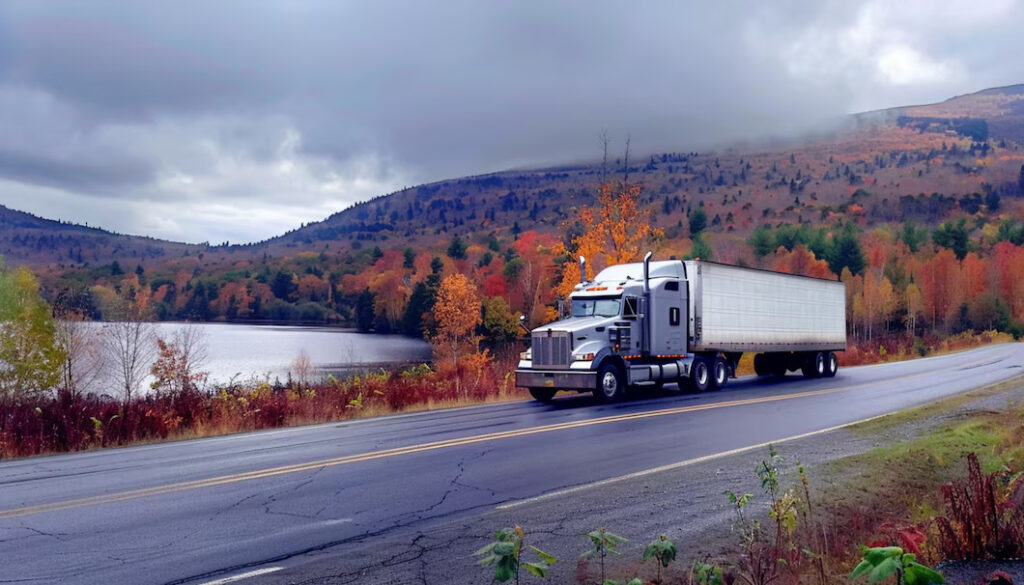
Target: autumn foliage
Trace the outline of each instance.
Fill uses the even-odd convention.
[[[561,246],[558,252],[571,258],[563,267],[561,280],[555,290],[559,297],[567,297],[580,279],[580,266],[575,260],[579,255],[587,259],[586,278],[590,280],[601,267],[637,261],[664,232],[652,226],[652,213],[640,206],[641,185],[616,184],[606,183],[599,187],[596,205],[580,208],[576,221],[580,233],[571,238],[568,246]]]
[[[481,323],[481,302],[478,296],[476,287],[460,272],[447,277],[442,281],[434,308],[434,319],[436,323],[436,332],[432,338],[437,363],[449,364],[454,369],[458,369],[459,359],[464,353],[475,353],[479,341],[475,334],[475,330]]]

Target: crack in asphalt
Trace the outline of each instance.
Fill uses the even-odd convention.
[[[29,531],[37,535],[42,536],[53,538],[59,541],[63,542],[64,538],[61,537],[69,536],[65,533],[52,533],[41,530],[22,524],[19,528]]]
[[[325,468],[321,467],[316,469],[305,479],[286,489],[276,491],[267,496],[266,500],[261,504],[264,509],[264,513],[268,515],[274,515],[312,520],[318,519],[318,514],[324,510],[327,506],[321,509],[313,515],[275,510],[271,510],[271,506],[277,502],[279,497],[285,493],[293,493],[308,485],[310,485]]]
[[[169,541],[167,545],[171,545],[187,541],[207,529],[208,525],[215,521],[220,516],[237,508],[247,501],[257,497],[260,494],[250,494],[240,499],[228,506],[217,511],[205,519],[202,526],[200,526],[180,537]]]

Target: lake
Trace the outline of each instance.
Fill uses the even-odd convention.
[[[396,335],[380,335],[360,333],[353,330],[323,327],[205,323],[190,324],[163,322],[155,324],[158,337],[171,339],[175,332],[185,326],[197,328],[204,341],[207,355],[201,369],[209,373],[209,382],[227,382],[233,378],[240,381],[256,377],[273,381],[277,376],[284,382],[295,359],[303,352],[308,355],[313,367],[320,376],[336,375],[383,366],[429,362],[431,358],[430,346],[425,341]],[[94,323],[90,326],[102,328],[104,323]]]

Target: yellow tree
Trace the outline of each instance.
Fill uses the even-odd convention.
[[[578,221],[583,231],[572,239],[571,246],[575,251],[574,256],[584,256],[588,261],[586,278],[592,278],[597,268],[596,263],[603,260],[605,265],[619,264],[638,260],[645,248],[662,236],[662,230],[651,226],[651,212],[640,208],[641,185],[620,184],[614,188],[609,182],[599,188],[597,205],[580,209]],[[568,262],[564,268],[561,282],[556,289],[558,296],[566,297],[580,280],[579,265],[575,262]]]
[[[907,329],[911,336],[915,335],[917,326],[918,319],[924,308],[923,296],[919,287],[913,281],[907,285],[905,296],[906,298],[906,307],[907,311],[906,316]]]
[[[439,287],[433,313],[437,325],[435,334],[432,338],[435,355],[449,361],[457,372],[459,357],[464,353],[477,351],[475,329],[481,322],[481,303],[475,286],[463,273],[454,273],[443,280]]]
[[[888,334],[888,325],[898,307],[899,301],[895,290],[892,284],[887,277],[883,276],[876,289],[876,303],[877,315],[880,325],[884,328],[884,332]]]
[[[14,398],[46,392],[60,382],[60,369],[65,357],[65,351],[55,338],[55,325],[48,304],[39,296],[39,284],[34,275],[23,266],[10,273],[0,259],[0,399]]]

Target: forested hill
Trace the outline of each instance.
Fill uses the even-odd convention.
[[[178,256],[189,251],[198,252],[206,247],[167,241],[148,237],[119,234],[102,229],[73,223],[47,219],[0,205],[0,253],[9,264],[50,265],[60,268],[110,262],[117,258],[139,262],[151,261],[172,256]]]
[[[660,209],[659,222],[668,227],[696,203],[717,209],[722,222],[731,214],[733,230],[747,229],[760,218],[778,217],[818,221],[813,212],[844,205],[857,187],[869,192],[875,207],[908,196],[940,194],[953,199],[981,191],[982,185],[1004,194],[1018,182],[1024,139],[1024,84],[955,97],[937,104],[896,108],[852,116],[848,131],[801,145],[774,149],[696,153],[664,153],[632,159],[627,170],[618,156],[603,170],[619,180],[628,172],[632,180],[644,183],[647,202]],[[554,228],[572,215],[575,207],[590,202],[603,174],[601,164],[592,163],[464,178],[420,186],[377,198],[267,242],[274,249],[289,248],[342,239],[376,241],[392,238],[431,242],[439,234]],[[953,201],[926,201],[927,210],[903,200],[902,209],[879,219],[901,220],[908,214],[920,221],[938,221]]]
[[[909,221],[911,237],[940,245],[955,241],[957,256],[992,246],[998,240],[1024,239],[1016,223],[1024,211],[1024,85],[986,90],[930,105],[901,107],[851,116],[846,128],[831,135],[784,146],[632,156],[628,161],[612,153],[607,165],[590,163],[452,179],[381,196],[267,241],[243,246],[194,246],[120,235],[43,220],[7,210],[1,213],[0,251],[10,263],[31,265],[40,275],[50,297],[73,286],[100,296],[118,291],[125,274],[139,277],[139,285],[151,292],[161,318],[262,319],[356,322],[360,295],[372,327],[400,328],[418,284],[428,277],[456,270],[471,272],[487,297],[503,297],[513,310],[534,315],[555,274],[531,275],[523,286],[521,268],[538,249],[549,255],[545,270],[559,271],[562,249],[580,229],[579,210],[593,204],[600,183],[627,181],[642,188],[637,201],[660,233],[657,254],[679,256],[692,252],[696,230],[713,257],[724,262],[771,263],[777,242],[788,250],[814,232],[814,254],[824,256],[823,238],[842,226],[854,227],[863,238],[881,231],[896,239]],[[764,244],[765,229],[775,234]]]

